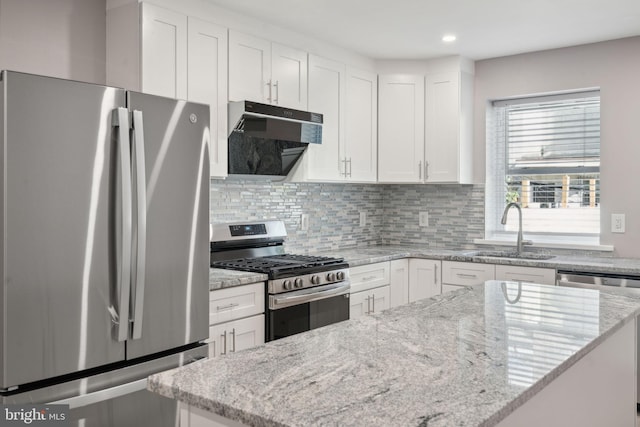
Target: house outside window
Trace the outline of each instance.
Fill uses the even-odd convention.
[[[507,203],[518,202],[523,209],[523,229],[527,237],[537,243],[552,243],[599,244],[600,226],[600,96],[597,90],[493,101],[487,113],[487,170],[485,234],[487,240],[513,240],[518,228],[517,212],[512,212],[506,225],[499,224],[502,213]]]

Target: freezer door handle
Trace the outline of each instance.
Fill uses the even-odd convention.
[[[114,111],[114,125],[118,127],[117,148],[118,152],[118,171],[120,183],[120,202],[121,212],[119,217],[121,224],[120,254],[116,258],[118,279],[117,288],[119,290],[117,340],[124,341],[128,338],[129,322],[130,289],[131,271],[132,199],[131,164],[130,158],[129,117],[128,109],[120,107]]]
[[[120,385],[90,393],[47,403],[51,405],[60,404],[69,405],[69,409],[72,409],[84,407],[97,403],[113,399],[146,389],[148,379],[144,378],[133,382]]]
[[[146,259],[146,223],[147,212],[146,205],[146,175],[144,145],[143,116],[142,111],[133,110],[133,144],[132,148],[133,156],[132,160],[135,172],[136,204],[136,223],[134,237],[134,241],[136,245],[135,268],[133,268],[131,280],[134,291],[133,298],[133,322],[132,339],[139,339],[142,335],[142,322],[144,303],[145,275]]]

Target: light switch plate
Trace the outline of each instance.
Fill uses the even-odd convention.
[[[307,231],[309,227],[309,214],[302,214],[301,216],[300,225],[300,229],[303,231]]]
[[[428,213],[429,212],[419,212],[419,226],[423,227],[427,227],[429,226]]]
[[[360,211],[359,214],[359,226],[361,227],[365,227],[366,225],[367,219],[367,215],[365,211]]]
[[[611,217],[611,232],[614,233],[624,233],[625,231],[625,214],[612,214]]]

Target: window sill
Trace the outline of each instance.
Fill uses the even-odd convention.
[[[528,245],[525,247],[534,247],[554,249],[561,249],[584,250],[609,252],[613,252],[615,248],[611,245],[590,244],[574,243],[558,243],[552,242],[534,241],[532,245]],[[474,244],[483,245],[506,246],[515,246],[515,239],[507,240],[498,240],[478,239],[474,239]]]

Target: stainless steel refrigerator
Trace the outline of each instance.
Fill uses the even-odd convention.
[[[0,321],[0,391],[3,403],[69,403],[72,425],[95,426],[150,426],[175,425],[175,403],[145,390],[147,375],[205,357],[208,352],[203,342],[208,336],[209,213],[208,106],[127,91],[122,89],[13,72],[2,71],[0,90],[0,186],[2,254],[0,261],[2,315]]]

